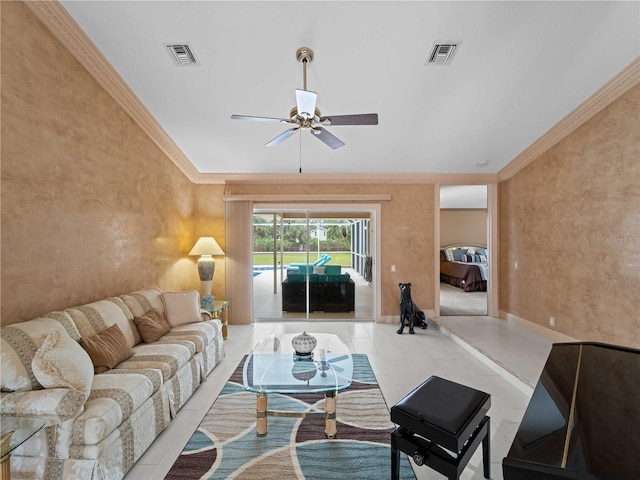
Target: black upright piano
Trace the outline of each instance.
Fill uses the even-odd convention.
[[[640,350],[592,342],[554,344],[507,456],[502,460],[504,480],[551,480],[568,479],[591,480],[627,480],[640,479]]]

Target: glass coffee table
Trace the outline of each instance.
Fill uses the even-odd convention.
[[[10,480],[10,460],[11,452],[42,429],[46,423],[44,419],[33,417],[19,417],[7,415],[2,415],[0,418],[0,480]]]
[[[313,333],[318,343],[310,355],[302,357],[297,355],[292,345],[292,340],[297,334],[272,335],[259,342],[246,360],[243,371],[243,383],[246,390],[256,393],[256,434],[264,437],[267,433],[267,416],[308,418],[312,417],[325,418],[325,433],[328,438],[334,438],[337,432],[336,418],[337,400],[337,393],[351,386],[353,371],[353,359],[348,347],[337,335]],[[324,393],[325,405],[325,412],[291,412],[268,410],[268,394],[281,394],[304,393]]]

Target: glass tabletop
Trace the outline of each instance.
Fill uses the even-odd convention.
[[[272,335],[259,342],[246,360],[243,371],[243,384],[247,390],[257,393],[310,393],[340,391],[350,386],[353,373],[353,359],[348,347],[337,335],[330,334],[312,333],[318,342],[310,357],[302,359],[296,354],[291,341],[297,334]]]
[[[2,440],[1,456],[3,457],[19,446],[45,426],[45,419],[34,417],[20,417],[4,415],[0,417],[0,437]],[[11,432],[11,436],[5,442],[5,436]]]

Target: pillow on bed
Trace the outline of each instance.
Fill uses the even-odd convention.
[[[454,261],[464,261],[465,254],[468,252],[464,249],[459,248],[452,251]]]
[[[479,255],[487,256],[487,250],[482,248],[477,248],[479,249],[476,249],[475,253]]]
[[[445,252],[445,256],[447,261],[454,261],[453,253],[451,249],[445,249],[444,252]]]

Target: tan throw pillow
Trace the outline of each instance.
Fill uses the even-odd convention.
[[[32,369],[35,377],[44,388],[65,388],[74,389],[84,393],[88,397],[90,393],[94,375],[94,369],[91,359],[85,350],[63,330],[52,330],[46,338],[41,346],[36,352],[32,361]]]
[[[142,316],[138,317],[134,317],[133,321],[138,329],[145,343],[152,343],[154,342],[170,331],[170,327],[161,311],[157,309],[151,309]]]
[[[114,367],[134,354],[133,350],[129,347],[125,336],[116,323],[95,335],[80,338],[80,345],[86,350],[90,357],[96,374],[104,372]]]
[[[165,309],[165,315],[168,322],[171,327],[175,327],[185,324],[198,322],[202,321],[200,310],[199,292],[195,290],[182,292],[164,292],[162,296]]]

